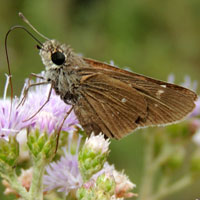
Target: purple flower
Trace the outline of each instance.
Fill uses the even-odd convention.
[[[14,135],[22,130],[22,129],[30,127],[33,129],[38,128],[41,132],[46,131],[50,134],[56,130],[60,127],[62,122],[68,111],[71,107],[63,102],[60,97],[55,94],[54,90],[53,90],[49,101],[44,107],[33,119],[27,120],[28,119],[37,112],[40,107],[44,104],[47,99],[50,88],[50,85],[42,85],[34,87],[29,90],[28,95],[25,101],[24,105],[19,106],[20,100],[22,97],[23,99],[23,91],[20,99],[19,100],[16,96],[12,101],[12,107],[11,104],[11,100],[6,98],[6,94],[9,83],[9,79],[8,75],[4,91],[4,95],[3,99],[0,99],[0,137],[7,139],[10,134]],[[78,121],[73,111],[72,111],[67,118],[64,123],[62,127],[62,131],[70,131],[74,130],[74,125],[78,125]],[[27,80],[24,87],[24,89],[27,84]],[[39,82],[39,80],[36,81]]]
[[[195,103],[196,105],[196,106],[190,115],[190,117],[195,117],[200,115],[200,98],[199,95]]]
[[[181,85],[186,88],[188,88],[194,91],[198,90],[197,89],[197,81],[193,81],[192,83],[190,76],[186,75],[184,78],[184,81]]]
[[[30,121],[24,122],[25,118],[26,120],[28,116],[27,113],[27,109],[26,107],[22,107],[18,108],[17,107],[19,103],[19,99],[15,97],[12,102],[12,107],[11,105],[11,101],[10,99],[6,99],[6,95],[9,82],[9,76],[7,76],[7,80],[5,86],[3,99],[0,99],[0,137],[5,139],[7,140],[9,135],[14,135],[18,133],[24,128],[28,126],[33,122]]]
[[[33,129],[37,128],[41,131],[46,131],[50,134],[60,127],[61,124],[64,118],[71,107],[71,106],[66,104],[61,100],[59,96],[55,94],[55,93],[53,89],[49,101],[40,112],[38,112],[36,116],[32,119],[29,121],[32,121],[32,127]],[[38,110],[45,102],[47,100],[50,89],[50,84],[46,85],[40,85],[33,88],[29,90],[27,99],[26,100],[24,106],[28,109],[28,113],[29,117],[30,117],[35,114]],[[67,118],[64,123],[62,127],[63,132],[64,131],[69,131],[74,130],[74,125],[78,125],[78,121],[73,111],[72,111]],[[39,82],[39,80],[36,81]]]
[[[64,192],[66,196],[71,191],[73,191],[79,188],[83,183],[83,182],[78,166],[78,152],[81,139],[81,138],[80,134],[79,136],[76,149],[76,154],[72,154],[71,152],[72,140],[72,134],[73,133],[69,134],[68,143],[68,151],[64,150],[64,156],[62,156],[60,160],[56,162],[52,162],[49,166],[46,167],[46,175],[44,175],[44,179],[45,191],[54,190],[52,189],[57,189],[58,192]]]
[[[105,177],[113,177],[116,185],[115,189],[115,193],[112,199],[125,198],[129,198],[137,195],[133,193],[132,194],[131,190],[137,186],[132,183],[129,179],[124,173],[123,171],[121,172],[116,171],[114,165],[110,165],[106,162],[101,170],[96,173],[86,182],[84,182],[78,167],[78,154],[81,138],[80,134],[77,140],[76,153],[74,154],[70,153],[72,144],[72,134],[69,134],[68,143],[68,151],[64,150],[64,156],[62,156],[60,160],[56,162],[52,162],[49,166],[46,167],[46,174],[44,178],[43,182],[45,186],[45,191],[49,191],[55,189],[59,192],[64,192],[66,196],[71,192],[71,195],[76,194],[77,189],[81,187],[88,189],[95,189],[98,179],[101,175],[105,174]],[[99,136],[91,136],[90,142],[96,140],[100,140],[100,144],[102,139],[101,135]],[[105,145],[99,145],[107,149],[108,144],[106,146]],[[85,142],[85,145],[88,145],[88,138]],[[109,143],[105,141],[103,143]]]
[[[173,84],[175,80],[175,77],[173,73],[172,73],[168,75],[167,81],[168,83],[172,83]]]
[[[192,90],[195,91],[197,90],[197,81],[193,81],[192,83],[190,76],[186,75],[184,78],[184,82],[180,83],[182,84],[180,85],[184,87]],[[167,82],[174,84],[175,82],[175,78],[174,74],[170,74],[168,77]]]

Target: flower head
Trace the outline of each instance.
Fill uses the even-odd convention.
[[[41,131],[45,131],[50,134],[59,128],[64,118],[71,107],[72,106],[68,105],[62,101],[58,95],[56,95],[54,90],[52,90],[49,102],[45,105],[41,111],[37,113],[35,117],[31,119],[32,123],[32,127],[33,129],[37,128]],[[24,105],[29,111],[28,113],[30,117],[36,113],[44,104],[48,97],[50,89],[50,84],[46,85],[39,85],[29,91],[28,96]],[[64,131],[68,131],[75,130],[73,126],[78,124],[78,121],[73,111],[72,111],[67,118],[64,123],[62,127],[63,132]],[[37,80],[36,82],[37,84],[41,81]]]
[[[15,135],[21,131],[24,128],[30,125],[31,125],[32,122],[30,121],[26,121],[25,123],[25,119],[28,117],[27,112],[28,111],[26,107],[22,107],[18,108],[19,100],[16,96],[11,103],[11,99],[6,99],[6,95],[9,81],[9,76],[7,76],[7,80],[5,86],[4,95],[3,99],[0,99],[0,137],[5,139],[8,140],[8,137],[11,135]]]
[[[90,137],[86,139],[85,146],[85,148],[91,149],[93,152],[97,153],[101,152],[103,154],[107,152],[108,152],[109,148],[110,141],[108,140],[110,139],[107,139],[105,140],[104,136],[101,132],[100,134],[95,136],[93,133],[92,133]]]
[[[71,154],[70,149],[71,142],[69,141],[69,151],[64,150],[64,154],[59,161],[50,163],[50,165],[46,167],[46,173],[47,173],[44,177],[45,192],[46,191],[57,189],[58,192],[64,192],[66,196],[71,191],[73,191],[77,189],[83,184],[82,177],[79,171],[78,164],[78,157],[77,153],[73,155]],[[78,152],[81,137],[80,135],[77,144],[77,148],[76,152]],[[69,140],[71,140],[72,138],[69,133]]]
[[[87,138],[83,147],[79,153],[78,159],[79,161],[79,167],[84,180],[84,181],[88,181],[92,176],[94,174],[101,170],[107,158],[109,153],[109,149],[108,148],[110,143],[109,139],[105,139],[103,135],[103,134],[96,135],[96,137],[93,133],[89,138]]]
[[[184,78],[184,82],[181,84],[183,87],[188,88],[194,91],[198,90],[197,89],[197,81],[192,81],[190,76],[186,75]]]
[[[101,174],[109,174],[109,175],[114,177],[115,183],[116,184],[115,191],[115,195],[111,198],[115,199],[122,198],[130,198],[134,196],[137,196],[137,194],[131,192],[136,186],[135,184],[130,181],[127,175],[125,175],[123,171],[121,172],[117,171],[114,166],[115,165],[111,165],[107,162],[105,162],[103,169],[94,175],[93,175],[92,179],[96,180]]]
[[[113,195],[114,195],[115,189],[115,181],[113,177],[108,174],[101,174],[94,183],[95,184],[91,184],[90,188],[89,186],[88,188],[88,184],[84,184],[81,188],[79,188],[76,194],[77,198],[77,199],[81,200],[88,199],[102,200],[103,199],[107,200],[108,199],[110,200]],[[92,183],[91,181],[89,182]]]
[[[135,194],[129,191],[131,191],[134,187],[135,189],[136,185],[132,183],[129,179],[127,175],[125,175],[123,171],[121,172],[119,172],[115,170],[114,169],[113,174],[116,184],[116,186],[115,193],[116,197],[121,198],[121,197],[126,198],[130,198],[134,196],[135,196]]]

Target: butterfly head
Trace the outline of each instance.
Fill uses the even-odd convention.
[[[37,46],[40,51],[39,54],[41,57],[42,61],[46,68],[47,69],[56,69],[66,65],[68,59],[70,55],[70,51],[71,53],[69,46],[67,46],[64,44],[60,44],[58,41],[54,40],[47,40],[47,41],[43,43],[42,47],[38,46]]]

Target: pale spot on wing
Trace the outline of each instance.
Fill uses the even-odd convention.
[[[158,104],[154,104],[155,107],[158,107]]]
[[[157,98],[161,99],[159,98],[161,98],[161,94],[165,93],[164,92],[163,90],[158,90],[156,93]]]
[[[160,85],[161,87],[166,88],[166,85]]]
[[[79,66],[76,66],[73,68],[78,69],[79,69]]]
[[[122,98],[121,102],[124,103],[126,103],[127,99],[126,101],[126,98]]]

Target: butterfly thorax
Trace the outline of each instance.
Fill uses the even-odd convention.
[[[79,55],[75,54],[70,47],[65,45],[66,44],[61,45],[55,40],[49,40],[51,41],[46,41],[43,45],[42,49],[40,51],[40,55],[44,64],[46,68],[45,79],[52,84],[53,87],[56,93],[56,94],[60,95],[61,98],[65,103],[73,105],[77,102],[80,97],[81,99],[80,86],[80,77],[77,72],[79,68],[83,67],[86,64]],[[63,58],[63,62],[62,64],[62,60]]]

